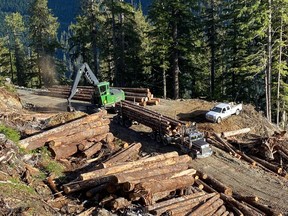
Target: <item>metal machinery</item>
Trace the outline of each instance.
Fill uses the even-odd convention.
[[[95,105],[100,108],[101,107],[107,108],[115,105],[115,103],[125,99],[125,96],[123,91],[118,89],[110,88],[110,83],[108,82],[99,82],[87,63],[84,63],[79,69],[73,82],[68,99],[67,98],[68,104],[68,108],[67,106],[68,111],[74,111],[74,109],[71,104],[71,101],[73,97],[77,92],[77,87],[82,76],[83,74],[87,81],[95,87],[95,90],[92,95],[91,103]]]

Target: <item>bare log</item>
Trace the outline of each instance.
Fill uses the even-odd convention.
[[[101,142],[97,142],[99,143],[96,143],[92,146],[81,153],[86,157],[84,158],[89,158],[95,154],[99,151],[100,151],[102,147],[102,143]]]
[[[221,216],[226,210],[226,209],[225,205],[223,205],[213,214],[216,216]]]
[[[77,147],[78,143],[70,143],[72,144],[68,144],[59,146],[51,146],[50,144],[48,148],[51,153],[51,156],[57,160],[67,158],[71,156],[76,153],[77,153],[78,149]]]
[[[213,176],[209,176],[204,180],[202,180],[212,186],[212,188],[216,190],[221,193],[223,193],[227,195],[232,195],[232,189],[229,187],[228,187],[222,183],[218,180],[212,177]]]
[[[103,140],[106,137],[108,132],[109,132],[109,126],[107,125],[103,126],[102,126],[95,128],[87,128],[84,130],[79,130],[77,133],[69,135],[70,136],[61,136],[56,138],[50,139],[57,143],[61,143],[61,144],[73,142],[81,142],[82,140],[95,138],[100,135],[102,135],[104,136]],[[104,135],[105,133],[105,137]]]
[[[198,169],[196,173],[200,178],[200,179],[204,180],[202,179],[207,179],[208,177],[209,176],[205,173],[199,170]]]
[[[154,204],[147,207],[148,211],[151,211],[156,209],[165,207],[166,206],[170,206],[175,203],[181,202],[187,200],[191,200],[197,197],[201,197],[201,196],[205,195],[205,192],[198,192],[196,193],[179,197],[170,199],[168,200],[157,203]],[[208,196],[207,200],[209,198]],[[209,195],[212,196],[214,195]]]
[[[223,199],[226,203],[230,203],[241,211],[246,216],[246,215],[249,216],[261,216],[261,214],[260,214],[254,210],[250,208],[246,205],[242,203],[241,203],[233,198],[233,197],[225,195],[226,194],[221,193],[221,199]]]
[[[93,212],[96,212],[97,207],[96,209],[96,207],[92,207],[79,214],[76,216],[88,216],[93,215]]]
[[[152,177],[146,177],[139,179],[135,179],[134,181],[126,182],[123,185],[123,190],[127,192],[132,191],[135,187],[138,184],[144,182],[154,182],[161,181],[165,179],[169,179],[178,177],[190,175],[191,176],[195,174],[197,172],[193,169],[189,169],[180,172],[176,171],[160,175],[150,176]]]
[[[248,133],[252,130],[249,128],[245,128],[241,129],[232,131],[222,132],[222,137],[227,138],[225,137],[233,136],[245,133]]]
[[[272,171],[278,174],[281,174],[282,170],[282,168],[272,164],[266,161],[254,156],[251,156],[251,158],[263,166]]]
[[[51,136],[55,136],[55,134],[63,132],[63,131],[71,129],[76,127],[76,129],[79,125],[94,121],[96,121],[101,118],[107,114],[107,111],[101,111],[101,112],[90,115],[87,116],[77,120],[73,121],[57,127],[33,136],[20,140],[19,143],[20,146],[26,149],[31,150],[44,146],[44,144],[50,140],[51,140]]]
[[[139,167],[139,165],[141,169],[145,165],[150,166],[149,163],[151,164],[156,163],[156,166],[160,167],[174,164],[179,163],[186,163],[191,161],[193,159],[187,155],[176,157],[164,159],[167,155],[168,154],[165,155],[157,156],[141,160],[123,163],[110,167],[103,169],[93,171],[86,173],[81,174],[80,176],[82,180],[98,177],[105,175],[113,174],[115,173],[127,171],[127,170],[132,171],[133,166],[135,168]],[[158,158],[157,159],[157,160],[154,159]]]
[[[101,185],[105,183],[117,183],[117,178],[114,176],[103,176],[105,177],[101,177],[93,179],[83,181],[79,181],[73,182],[63,185],[63,189],[66,194],[72,193],[74,192],[83,190],[96,187],[97,186]]]
[[[264,205],[259,203],[260,202],[252,201],[248,203],[253,206],[266,214],[270,216],[270,215],[273,216],[282,216],[282,213],[281,212],[277,210]]]
[[[223,205],[224,201],[223,203],[223,200],[219,199],[217,200],[209,206],[203,211],[203,216],[210,216],[215,215],[215,213],[218,209],[219,207]]]
[[[125,96],[125,100],[133,101],[138,102],[147,102],[148,100],[148,98],[146,97],[139,97],[129,96]]]
[[[239,159],[242,157],[236,153],[236,149],[227,142],[222,139],[218,134],[214,133],[213,134],[218,141],[223,144],[232,155]]]
[[[252,165],[252,167],[256,167],[257,164],[255,160],[254,160],[250,157],[248,156],[244,153],[238,150],[236,152],[240,155],[242,159],[243,159]]]
[[[141,143],[135,143],[131,145],[126,149],[123,149],[117,153],[113,155],[111,155],[113,156],[101,164],[102,167],[105,168],[112,166],[116,163],[122,162],[122,163],[126,161],[128,158],[133,157],[136,155],[138,155],[139,151],[142,146]]]
[[[201,180],[199,179],[194,182],[198,185],[202,185],[205,187],[203,188],[204,190],[205,191],[210,193],[217,192],[216,190]]]
[[[214,192],[213,194],[209,194],[197,196],[198,197],[193,196],[189,197],[184,196],[184,198],[180,199],[181,197],[173,199],[171,199],[176,201],[170,204],[171,200],[168,205],[165,205],[161,204],[161,206],[152,210],[149,210],[152,214],[159,215],[163,214],[165,212],[169,212],[173,214],[171,215],[177,215],[175,211],[179,211],[179,209],[184,208],[185,210],[185,212],[189,212],[193,207],[199,204],[199,203],[207,200],[214,196],[215,196]],[[188,206],[188,209],[185,209],[186,206]],[[175,199],[179,199],[180,200],[175,200]],[[168,201],[163,201],[166,202]]]
[[[217,200],[221,197],[219,196],[221,195],[217,194],[211,198],[202,205],[195,210],[194,210],[188,215],[190,216],[194,216],[203,215],[204,212],[205,214],[205,209],[206,209],[210,206]],[[221,206],[223,204],[223,200],[222,202]]]
[[[149,104],[150,106],[153,105],[157,105],[160,103],[156,100],[149,100],[146,102],[148,106]]]
[[[256,202],[260,199],[256,196],[244,196],[238,193],[234,192],[233,193],[233,198],[235,198],[235,199],[240,201],[244,201],[250,204],[250,203],[255,202]]]

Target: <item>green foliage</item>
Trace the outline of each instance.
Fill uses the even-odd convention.
[[[5,135],[6,137],[16,143],[20,140],[20,133],[14,129],[3,124],[0,124],[0,133],[6,134]]]
[[[36,151],[39,152],[41,155],[41,169],[42,169],[44,173],[50,174],[54,174],[57,177],[62,176],[64,171],[64,169],[63,165],[52,159],[50,151],[46,148],[48,147],[43,147]],[[41,177],[40,175],[39,177]]]

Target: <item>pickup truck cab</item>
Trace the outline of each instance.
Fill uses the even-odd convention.
[[[232,103],[220,103],[215,106],[208,112],[207,112],[205,116],[207,120],[214,122],[220,123],[223,119],[230,117],[232,115],[239,115],[242,110],[242,104],[239,104],[235,105]]]

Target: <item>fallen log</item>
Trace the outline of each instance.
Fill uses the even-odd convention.
[[[236,153],[236,149],[230,144],[222,139],[218,134],[214,133],[213,134],[216,139],[217,140],[224,145],[231,154],[235,157],[239,159],[242,157]]]
[[[70,143],[72,144],[67,144],[59,146],[57,146],[49,145],[48,148],[51,153],[51,155],[54,159],[58,160],[60,159],[64,159],[69,157],[78,152],[78,147],[77,149],[78,143]]]
[[[282,172],[282,168],[268,162],[257,157],[253,156],[251,156],[251,158],[263,166],[272,171],[278,174],[281,174]]]
[[[227,216],[231,213],[229,211],[225,211],[221,216]]]
[[[250,208],[246,205],[234,199],[234,198],[223,193],[221,193],[221,199],[225,201],[226,203],[230,203],[237,208],[246,216],[260,216],[263,214],[260,214],[254,210]]]
[[[152,182],[161,181],[165,179],[170,179],[183,176],[190,175],[190,176],[195,174],[197,172],[193,169],[188,169],[188,170],[172,172],[164,174],[152,176],[150,177],[146,177],[133,180],[135,181],[125,182],[123,185],[123,189],[125,192],[129,192],[133,190],[134,190],[135,186],[140,183],[145,182]],[[158,167],[157,169],[159,169]]]
[[[102,147],[102,143],[101,142],[97,142],[99,143],[96,143],[89,148],[83,151],[82,154],[85,158],[89,158],[95,154],[99,151],[100,151]]]
[[[256,202],[260,199],[256,196],[244,196],[238,193],[234,192],[233,193],[233,198],[234,198],[239,201],[243,201],[249,203],[249,204],[255,202]]]
[[[207,176],[207,178],[203,180],[206,183],[212,186],[212,188],[219,192],[219,193],[223,193],[227,195],[232,195],[232,189],[229,187],[228,187],[218,180],[211,176]]]
[[[174,164],[169,166],[165,166],[160,169],[158,167],[150,169],[144,168],[140,170],[138,170],[134,172],[122,173],[118,173],[114,174],[117,178],[118,183],[133,182],[143,181],[143,180],[140,179],[145,179],[144,181],[149,181],[150,178],[154,179],[153,178],[154,176],[158,176],[170,173],[170,175],[169,175],[171,178],[179,172],[183,170],[186,171],[188,167],[188,165],[184,163],[180,164]],[[194,174],[194,169],[193,172]],[[163,178],[165,177],[164,175]]]
[[[198,197],[203,197],[201,196],[205,195],[205,192],[199,192],[192,194],[170,199],[168,200],[153,204],[154,205],[149,205],[147,208],[148,211],[150,211],[161,208],[168,206],[170,206],[175,203],[181,202],[187,200],[191,200]],[[208,196],[207,200],[209,198]],[[214,195],[209,195],[212,196]]]
[[[219,207],[223,205],[224,202],[222,201],[224,200],[218,199],[204,210],[202,215],[205,216],[210,216],[215,215],[215,213],[218,209]]]
[[[80,177],[83,180],[91,178],[100,177],[100,176],[112,174],[125,171],[125,170],[129,170],[132,171],[131,168],[144,167],[144,165],[148,167],[149,165],[147,164],[151,163],[149,164],[157,163],[155,164],[159,166],[158,167],[180,163],[187,163],[193,160],[187,155],[180,156],[176,157],[171,157],[176,154],[179,155],[175,152],[173,153],[168,153],[164,155],[160,155],[145,159],[129,162],[118,164],[114,166],[98,170],[92,171],[85,173],[81,174]]]
[[[57,135],[57,134],[62,132],[66,130],[70,130],[70,129],[79,127],[79,125],[94,121],[96,121],[101,118],[107,114],[107,111],[101,111],[101,112],[93,114],[65,124],[41,133],[32,136],[21,140],[19,141],[19,145],[23,148],[30,150],[32,150],[40,147],[46,145],[44,144],[52,139],[50,138]]]
[[[124,92],[128,92],[143,93],[148,93],[150,92],[149,88],[136,88],[122,87],[113,87],[111,88],[115,88],[123,90]]]
[[[222,137],[226,138],[230,136],[233,136],[245,133],[248,133],[252,130],[249,128],[245,128],[241,129],[232,131],[223,132],[221,133]]]
[[[221,216],[226,210],[226,209],[225,205],[223,205],[219,208],[218,209],[214,214],[214,216]]]
[[[240,155],[243,160],[244,158],[244,160],[252,165],[252,167],[256,167],[257,164],[255,160],[254,160],[250,157],[248,156],[244,153],[238,150],[236,152]]]
[[[280,150],[286,154],[287,156],[288,154],[288,149],[281,145],[277,145],[276,144],[275,149]]]
[[[149,212],[150,212],[155,215],[160,215],[166,212],[170,212],[171,215],[176,215],[174,210],[178,210],[184,207],[184,208],[189,205],[188,210],[184,210],[187,212],[197,205],[201,202],[205,201],[210,198],[216,195],[214,194],[199,195],[199,194],[196,196],[185,196],[168,200],[163,202],[163,204],[159,203],[159,204],[157,203],[154,205],[161,204],[160,205],[160,207],[149,210]]]
[[[219,196],[221,195],[217,194],[215,195],[203,204],[197,208],[198,209],[192,211],[189,215],[189,216],[193,216],[204,215],[206,210],[210,206],[221,197]],[[223,202],[223,200],[221,204],[222,206]]]
[[[207,174],[202,172],[203,171],[197,170],[196,173],[196,175],[198,175],[200,179],[203,179],[201,180],[206,179],[208,178],[208,175]]]
[[[264,205],[260,203],[255,201],[252,201],[248,203],[250,204],[250,205],[258,209],[266,214],[270,216],[282,216],[282,213],[281,212],[277,210]]]
[[[117,178],[114,176],[104,176],[104,177],[87,180],[83,181],[79,181],[73,182],[63,185],[63,189],[66,194],[67,194],[83,190],[91,188],[95,188],[97,186],[101,185],[105,183],[117,183]]]
[[[154,193],[168,191],[177,190],[175,189],[182,188],[188,186],[190,186],[194,184],[194,180],[193,176],[179,176],[181,177],[177,177],[170,179],[164,179],[163,181],[159,182],[155,181],[154,183],[153,181],[147,182],[142,182],[136,185],[134,189],[134,190],[141,191],[145,190],[146,191],[149,193]]]
[[[218,193],[216,190],[201,180],[199,179],[194,182],[198,185],[203,185],[204,186],[203,190],[209,193],[215,193],[213,192]]]
[[[86,128],[86,130],[79,130],[76,134],[72,134],[68,136],[61,136],[56,138],[50,139],[49,140],[49,141],[52,140],[57,143],[65,144],[71,142],[80,142],[83,140],[87,139],[95,138],[98,136],[102,135],[105,137],[102,139],[106,138],[107,134],[109,131],[109,125],[104,125],[106,126],[102,126],[95,128],[90,128],[92,129]]]
[[[138,155],[139,152],[141,147],[142,147],[141,143],[134,143],[127,148],[122,150],[115,154],[107,160],[101,163],[101,166],[104,168],[106,168],[114,165],[115,163],[124,162],[128,159],[137,155]]]

